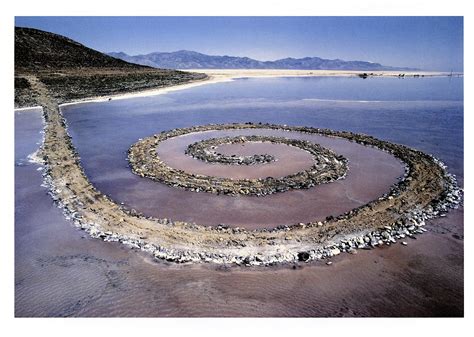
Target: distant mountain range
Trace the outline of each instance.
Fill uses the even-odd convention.
[[[365,61],[346,61],[339,59],[330,60],[317,57],[293,58],[286,58],[273,61],[261,61],[245,57],[223,56],[218,56],[208,55],[192,51],[182,50],[174,52],[155,52],[143,55],[136,55],[132,56],[122,52],[111,52],[107,54],[113,57],[129,62],[158,68],[175,69],[281,69],[328,70],[362,70],[366,71],[387,70],[418,70],[413,68],[393,67]]]

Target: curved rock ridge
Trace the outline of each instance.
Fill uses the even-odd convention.
[[[217,194],[263,196],[292,189],[306,189],[324,183],[328,183],[345,177],[347,170],[347,160],[343,157],[336,154],[332,151],[310,141],[301,140],[279,137],[263,136],[229,137],[210,139],[205,141],[192,144],[190,148],[198,150],[198,156],[202,156],[199,150],[212,145],[216,146],[222,143],[231,143],[252,141],[267,142],[278,144],[284,144],[297,147],[310,153],[314,158],[314,163],[309,169],[279,178],[270,177],[255,179],[235,179],[187,173],[185,171],[172,168],[162,161],[156,150],[157,146],[162,142],[171,138],[200,131],[219,130],[226,130],[228,125],[218,125],[214,128],[207,126],[185,128],[168,131],[143,139],[131,146],[128,155],[130,165],[135,174],[155,180],[170,186],[183,188],[197,192],[207,192]],[[199,143],[205,143],[201,148]],[[213,158],[211,153],[209,157]]]
[[[250,142],[264,142],[273,143],[276,141],[266,140],[259,136],[239,136],[237,137],[231,137],[213,138],[193,143],[188,146],[185,151],[186,154],[200,160],[211,163],[216,163],[230,165],[254,165],[275,162],[276,160],[274,156],[269,154],[257,154],[246,156],[227,155],[219,153],[215,150],[218,146],[226,144],[236,144]]]
[[[267,124],[228,124],[227,128],[271,128],[314,133],[343,138],[362,144],[379,148],[390,153],[406,163],[406,172],[403,179],[392,187],[388,193],[365,205],[336,217],[329,217],[323,222],[290,224],[270,230],[265,229],[250,231],[222,226],[212,227],[204,225],[147,217],[118,204],[96,189],[88,180],[81,167],[79,157],[68,134],[66,125],[56,101],[52,100],[47,88],[34,76],[27,78],[38,96],[43,110],[46,124],[41,154],[45,167],[43,171],[45,184],[49,187],[49,193],[70,220],[93,237],[109,241],[117,241],[148,252],[157,258],[177,262],[208,262],[221,264],[268,265],[280,263],[321,259],[359,248],[372,248],[384,244],[390,244],[399,239],[423,233],[425,220],[443,215],[451,208],[457,208],[462,198],[462,191],[457,185],[455,177],[448,172],[444,164],[432,156],[404,146],[384,141],[366,135],[334,130]]]

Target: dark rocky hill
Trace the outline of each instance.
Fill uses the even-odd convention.
[[[38,105],[37,95],[29,84],[33,76],[46,85],[50,93],[59,103],[91,97],[104,96],[169,86],[207,78],[205,74],[187,72],[165,69],[158,69],[127,62],[96,51],[66,37],[56,34],[35,29],[15,27],[15,107]]]
[[[99,67],[137,69],[142,67],[138,65],[129,63],[94,50],[68,38],[60,35],[31,28],[25,28],[15,27],[15,68],[26,70],[63,69],[91,67]]]

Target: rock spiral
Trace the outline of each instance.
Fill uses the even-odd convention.
[[[192,144],[186,149],[186,153],[198,159],[213,163],[248,165],[265,163],[273,158],[267,154],[242,157],[234,157],[215,153],[211,148],[219,145],[252,142],[266,142],[276,144],[284,144],[295,147],[308,152],[313,156],[314,164],[308,169],[279,178],[271,177],[252,179],[235,179],[194,174],[170,167],[159,157],[156,148],[162,142],[171,138],[199,131],[204,128],[193,127],[163,132],[139,141],[130,148],[128,157],[130,165],[135,174],[155,180],[170,186],[184,188],[192,191],[213,193],[218,194],[263,196],[292,189],[306,189],[324,183],[328,183],[345,177],[348,168],[346,159],[330,150],[310,141],[268,136],[246,136],[214,138]],[[211,128],[205,127],[206,131]]]

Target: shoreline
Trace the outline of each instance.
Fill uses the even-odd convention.
[[[328,70],[291,70],[267,69],[263,70],[257,69],[188,69],[182,71],[187,71],[206,74],[209,77],[205,79],[192,81],[187,83],[170,86],[144,90],[133,92],[104,96],[90,97],[60,104],[59,106],[67,106],[85,103],[105,102],[111,100],[118,100],[145,97],[161,95],[176,91],[183,90],[209,84],[213,84],[233,81],[242,78],[267,78],[290,77],[358,77],[362,74],[374,74],[367,77],[384,77],[397,78],[399,74],[403,73],[407,77],[411,77],[418,75],[425,77],[448,77],[452,74],[448,72],[435,72],[413,71],[407,72],[385,71],[380,71],[370,72],[366,71]],[[453,73],[452,76],[463,76],[463,73]]]
[[[357,76],[360,74],[366,74],[373,77],[397,77],[401,74],[407,77],[418,75],[426,77],[443,77],[452,75],[455,76],[463,76],[463,73],[457,72],[427,71],[392,71],[348,70],[322,70],[300,69],[206,69],[179,69],[182,71],[187,71],[199,73],[204,73],[210,76],[221,76],[244,77],[284,77],[297,76],[316,77],[320,76],[339,77],[352,77]]]
[[[30,110],[43,109],[43,107],[41,106],[33,106],[31,107],[26,107],[18,108],[14,108],[14,111],[17,112],[29,111]]]

